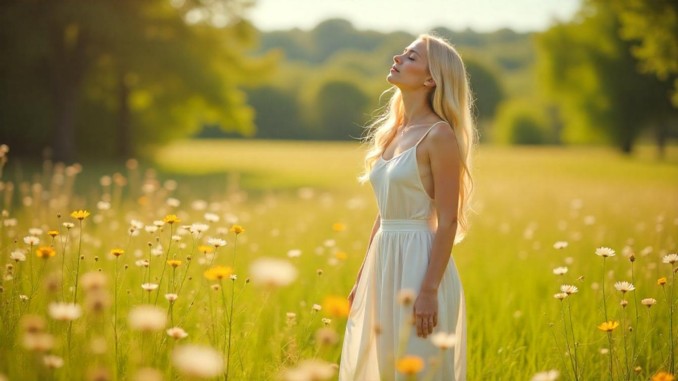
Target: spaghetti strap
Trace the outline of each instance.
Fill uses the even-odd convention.
[[[430,126],[430,128],[424,133],[420,139],[416,142],[415,147],[419,145],[429,133],[435,126],[441,123],[447,123],[446,121],[442,120],[440,121],[439,121]]]

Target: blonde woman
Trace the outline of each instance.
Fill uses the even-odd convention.
[[[463,290],[451,253],[454,244],[462,239],[468,227],[467,216],[471,186],[470,158],[476,135],[471,115],[472,100],[463,61],[453,47],[443,39],[423,34],[394,58],[387,79],[393,86],[392,97],[382,116],[371,126],[369,139],[370,147],[365,160],[366,169],[362,179],[371,183],[376,196],[379,212],[371,234],[368,250],[349,298],[351,308],[343,344],[339,379],[343,381],[375,381],[405,379],[403,357],[414,356],[422,360],[420,374],[441,381],[465,381],[466,353],[466,331]],[[415,360],[409,370],[416,373],[418,365]]]

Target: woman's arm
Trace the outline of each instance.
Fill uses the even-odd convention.
[[[356,290],[358,282],[362,274],[362,273],[367,255],[367,253],[364,258],[357,276],[356,280],[352,289],[348,297],[349,304],[352,305]],[[367,252],[369,252],[373,240],[376,233],[380,227],[380,215],[378,214],[374,222],[373,226],[368,243]]]
[[[429,140],[428,149],[434,193],[433,197],[437,218],[437,229],[434,236],[428,267],[421,285],[420,291],[414,306],[414,315],[417,335],[424,338],[431,333],[437,324],[438,314],[438,307],[437,294],[440,283],[448,265],[457,229],[459,195],[460,189],[461,159],[454,133],[451,128],[436,128],[429,133]]]

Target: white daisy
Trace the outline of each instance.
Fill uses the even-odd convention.
[[[595,254],[604,258],[609,257],[615,256],[615,254],[616,254],[614,250],[608,247],[600,247],[596,249]]]

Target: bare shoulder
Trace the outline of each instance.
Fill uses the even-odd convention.
[[[441,123],[437,123],[431,130],[428,135],[427,142],[429,153],[434,155],[442,153],[453,154],[457,155],[458,151],[457,139],[451,126],[446,122]]]

